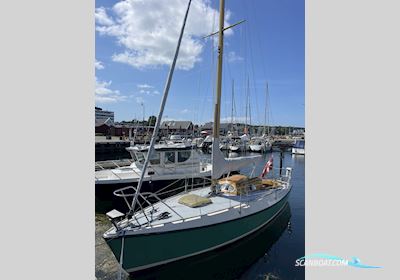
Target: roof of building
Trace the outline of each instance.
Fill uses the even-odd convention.
[[[98,127],[104,125],[104,124],[108,126],[114,126],[114,122],[109,118],[105,119],[96,119],[95,122],[95,127]]]
[[[192,122],[190,121],[164,121],[161,126],[161,129],[189,129],[190,125],[192,125]]]

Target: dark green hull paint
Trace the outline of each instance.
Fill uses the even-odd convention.
[[[157,263],[162,262],[203,251],[213,247],[219,246],[243,235],[249,234],[254,229],[261,226],[276,215],[284,206],[288,197],[288,193],[283,199],[274,205],[258,213],[234,220],[210,226],[163,233],[159,234],[139,235],[134,235],[125,237],[124,245],[123,268],[128,271],[143,266],[148,266]],[[122,241],[121,238],[106,240],[117,259],[119,261]]]

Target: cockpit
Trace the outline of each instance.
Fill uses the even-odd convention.
[[[243,194],[247,194],[251,192],[263,189],[268,188],[278,187],[278,184],[274,181],[269,179],[263,180],[257,177],[254,178],[250,178],[244,175],[238,174],[237,175],[233,175],[223,179],[219,180],[216,186],[216,192],[222,194],[222,195],[235,196]]]

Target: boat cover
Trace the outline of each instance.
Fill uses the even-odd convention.
[[[260,178],[256,177],[252,178],[248,178],[247,176],[239,174],[237,174],[225,178],[218,181],[218,183],[222,186],[224,186],[224,184],[229,184],[233,187],[231,188],[226,188],[222,187],[221,190],[222,193],[234,195],[239,195],[245,193],[249,191],[263,189],[262,181]],[[255,187],[255,189],[251,189],[251,187]]]
[[[178,201],[179,203],[187,206],[192,208],[201,206],[206,205],[212,203],[212,202],[210,198],[206,198],[195,194],[189,194],[181,197]]]
[[[281,185],[280,183],[275,180],[269,179],[263,179],[262,181],[262,185],[263,185],[269,188],[273,188],[280,187]]]

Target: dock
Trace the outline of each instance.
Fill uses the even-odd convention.
[[[115,257],[102,237],[102,234],[112,226],[105,214],[96,214],[95,221],[95,276],[97,280],[115,280],[119,279],[120,266]],[[125,271],[122,271],[122,280],[129,280],[128,275]]]
[[[118,158],[118,159],[125,158],[130,158],[130,153],[125,149],[131,145],[130,140],[120,137],[108,137],[96,136],[95,141],[95,160],[98,161],[110,160]]]

